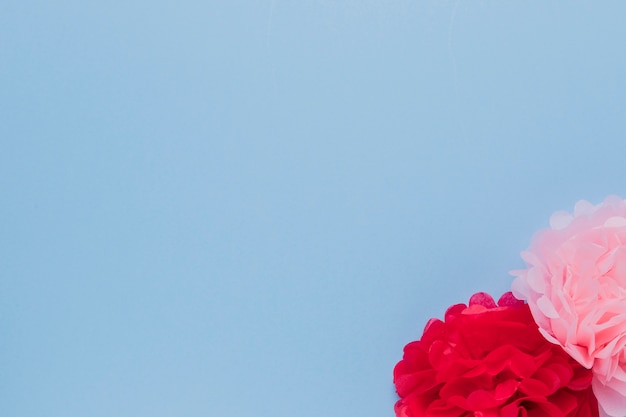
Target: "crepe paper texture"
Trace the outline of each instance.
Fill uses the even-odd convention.
[[[453,305],[446,311],[444,321],[432,319],[428,322],[420,340],[409,343],[404,349],[404,358],[394,367],[394,381],[399,398],[395,406],[396,417],[519,417],[598,417],[598,408],[591,389],[592,373],[569,356],[561,347],[546,340],[539,332],[527,304],[514,298],[511,293],[504,294],[496,304],[491,296],[485,293],[477,293],[469,300],[469,306],[464,304]]]
[[[527,269],[511,272],[515,277],[512,289],[516,297],[527,301],[541,332],[547,340],[559,345],[583,366],[593,370],[593,389],[600,407],[600,416],[626,417],[626,202],[617,196],[610,196],[597,206],[585,201],[579,201],[575,206],[573,213],[557,212],[551,217],[549,229],[542,230],[535,234],[529,248],[521,254],[527,265]]]
[[[420,341],[409,343],[404,350],[404,357],[394,368],[394,381],[399,398],[395,406],[396,417],[587,417],[626,417],[626,201],[616,196],[610,196],[598,205],[582,200],[576,204],[572,213],[561,211],[552,214],[549,228],[537,232],[522,255],[527,268],[510,272],[515,276],[511,293],[507,293],[496,303],[487,293],[477,293],[470,299],[469,306],[459,304],[448,308],[444,320],[430,319]]]

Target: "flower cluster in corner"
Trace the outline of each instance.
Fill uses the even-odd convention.
[[[528,250],[521,254],[528,268],[513,272],[512,293],[505,293],[497,303],[486,293],[474,294],[467,305],[458,303],[448,309],[443,320],[430,319],[420,340],[409,343],[404,350],[404,356],[394,369],[394,382],[399,398],[395,406],[396,417],[626,417],[626,201],[613,195],[597,206],[583,200],[577,203],[573,213],[557,212],[550,219],[550,228],[536,233]]]

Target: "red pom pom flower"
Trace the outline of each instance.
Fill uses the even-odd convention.
[[[591,388],[592,374],[556,345],[549,342],[540,334],[527,305],[513,297],[511,293],[504,294],[496,304],[490,295],[478,292],[470,299],[469,306],[462,304],[454,305],[447,310],[444,321],[432,319],[427,323],[421,340],[409,343],[404,350],[404,357],[394,368],[394,382],[400,399],[395,406],[396,417],[598,417],[598,405]]]

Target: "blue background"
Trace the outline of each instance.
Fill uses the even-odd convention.
[[[523,266],[519,254],[556,209],[572,209],[578,198],[598,202],[611,193],[626,195],[626,71],[624,2],[349,0],[152,1],[132,0],[103,2],[3,0],[0,15],[0,416],[202,416],[275,417],[392,416],[395,398],[391,375],[406,343],[419,337],[426,320],[481,289],[499,295],[510,287],[508,271]]]

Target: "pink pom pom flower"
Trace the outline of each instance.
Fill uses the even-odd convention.
[[[583,366],[593,370],[593,389],[599,403],[601,416],[626,417],[626,201],[612,195],[596,206],[584,200],[577,203],[573,213],[555,212],[550,221],[551,228],[536,233],[529,249],[521,254],[528,269],[511,272],[516,278],[513,283],[513,292],[518,298],[527,300],[534,318],[545,338],[559,345]]]

